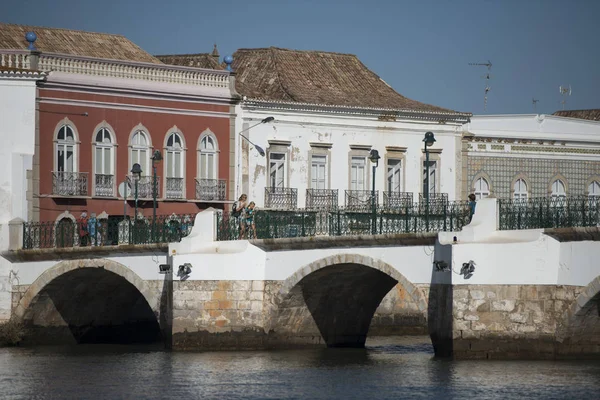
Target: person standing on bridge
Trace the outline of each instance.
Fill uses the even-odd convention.
[[[247,205],[247,194],[242,194],[237,201],[233,203],[231,214],[230,214],[233,219],[235,224],[237,227],[239,234],[239,239],[242,239],[245,233],[245,212]]]
[[[468,195],[469,203],[469,224],[472,220],[473,216],[475,212],[476,204],[476,196],[472,193]]]
[[[78,229],[79,230],[80,246],[86,246],[90,243],[89,242],[88,219],[86,211],[82,212],[80,217]]]

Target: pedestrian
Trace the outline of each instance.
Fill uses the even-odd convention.
[[[81,214],[79,222],[79,228],[80,246],[87,246],[89,242],[88,220],[87,213],[88,212],[84,211]]]
[[[234,202],[232,207],[231,216],[237,229],[239,232],[239,239],[243,238],[245,231],[245,225],[244,216],[247,205],[247,194],[242,194],[237,201]]]
[[[472,193],[468,195],[469,203],[469,222],[471,222],[474,214],[475,213],[476,203],[476,196]]]
[[[96,213],[92,212],[88,221],[88,232],[91,246],[97,246],[98,244],[97,229],[97,222]]]
[[[245,211],[245,228],[246,232],[251,231],[254,238],[255,239],[257,239],[256,229],[254,221],[255,207],[255,202],[251,201]]]

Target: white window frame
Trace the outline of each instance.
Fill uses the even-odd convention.
[[[218,166],[218,162],[219,148],[216,136],[208,130],[201,134],[198,143],[198,168],[197,175],[198,179],[218,179],[219,175]],[[213,149],[206,148],[205,145],[211,140],[213,144]],[[209,174],[210,169],[208,164],[212,164],[212,174]],[[209,161],[211,157],[213,161]]]
[[[566,198],[566,186],[564,182],[560,179],[556,179],[552,182],[551,189],[551,198],[557,199],[558,198]]]
[[[115,167],[115,154],[114,147],[115,149],[114,138],[110,129],[103,126],[96,130],[93,146],[94,162],[93,170],[95,175],[114,175]],[[98,164],[98,149],[101,149],[101,172],[99,172],[97,168]],[[102,133],[103,135],[102,141],[97,141],[97,136]],[[107,165],[106,159],[108,154],[109,160]],[[106,137],[108,137],[108,142],[105,142]]]
[[[127,171],[128,175],[133,165],[136,161],[134,161],[134,154],[137,153],[137,163],[139,163],[142,170],[142,176],[151,176],[152,174],[150,160],[152,149],[151,137],[150,136],[147,129],[142,126],[138,125],[131,133],[129,143],[129,163]],[[138,134],[144,137],[146,141],[146,145],[142,145],[133,142]],[[145,150],[145,159],[142,164],[140,158],[140,153]]]
[[[490,195],[490,185],[486,178],[479,176],[475,181],[473,187],[473,192],[475,196],[477,201],[487,197]]]
[[[170,131],[166,136],[164,152],[164,173],[165,178],[185,178],[185,145],[182,133],[177,131]],[[179,174],[176,173],[176,158],[179,154]],[[170,138],[173,138],[173,143],[169,145]],[[178,147],[177,139],[179,139],[179,145]]]
[[[78,133],[73,123],[66,118],[56,125],[54,139],[55,144],[54,147],[54,172],[71,172],[75,173],[79,171],[78,158],[79,154],[78,149],[79,142],[78,141]],[[68,151],[70,147],[73,155],[72,158],[72,162],[71,171],[65,168],[64,167],[67,166],[66,159],[66,154]],[[65,154],[63,169],[59,169],[59,151],[65,152]],[[64,139],[59,139],[59,136],[64,129],[65,137]],[[67,134],[69,130],[73,139],[67,139]]]
[[[401,158],[388,158],[386,164],[386,188],[389,193],[401,193],[403,190],[403,171],[402,167],[403,161]]]
[[[438,174],[439,160],[435,159],[430,159],[429,162],[430,163],[429,170],[429,196],[437,194],[439,189]],[[422,167],[422,186],[423,194],[425,194],[425,186],[426,182],[427,168],[426,162],[427,161],[423,160]]]
[[[269,187],[283,188],[287,188],[287,153],[278,151],[269,151],[269,170],[268,181]],[[273,180],[273,171],[275,171],[275,183]],[[272,158],[277,155],[276,159]]]
[[[367,158],[366,156],[360,156],[352,155],[350,161],[350,190],[354,190],[359,191],[364,190],[368,190]],[[362,176],[362,185],[361,182],[361,174]]]
[[[528,191],[528,184],[526,180],[522,178],[519,178],[513,182],[513,199],[516,200],[526,201],[527,200],[529,196]]]
[[[328,189],[328,156],[325,154],[311,154],[311,174],[310,189],[316,189],[323,190]]]
[[[596,180],[594,180],[588,183],[588,197],[600,197],[600,182]]]

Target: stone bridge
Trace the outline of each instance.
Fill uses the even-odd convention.
[[[437,355],[461,358],[537,358],[600,357],[600,267],[595,260],[600,259],[599,228],[515,231],[497,231],[496,200],[481,200],[472,223],[457,233],[305,238],[217,242],[214,210],[198,213],[192,234],[181,242],[165,246],[63,251],[5,251],[0,270],[11,298],[6,314],[24,320],[31,329],[30,340],[63,342],[152,341],[161,338],[174,349],[250,349],[305,346],[362,347],[368,335],[428,332]],[[176,276],[180,266],[192,266],[187,280]],[[159,274],[159,264],[171,266],[166,274]],[[475,267],[473,272],[463,270],[463,265]]]

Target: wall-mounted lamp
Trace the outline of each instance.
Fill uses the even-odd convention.
[[[185,263],[182,265],[180,265],[177,274],[181,281],[184,281],[189,278],[189,276],[191,273],[192,269],[192,265],[189,263]]]
[[[160,264],[159,267],[159,273],[161,274],[165,274],[169,272],[171,268],[169,264]]]
[[[434,264],[436,268],[436,271],[441,272],[445,272],[450,270],[450,269],[446,261],[434,261]]]
[[[473,274],[475,270],[475,261],[471,260],[467,262],[462,264],[462,269],[461,267],[460,275],[464,275],[464,279],[469,279]]]

